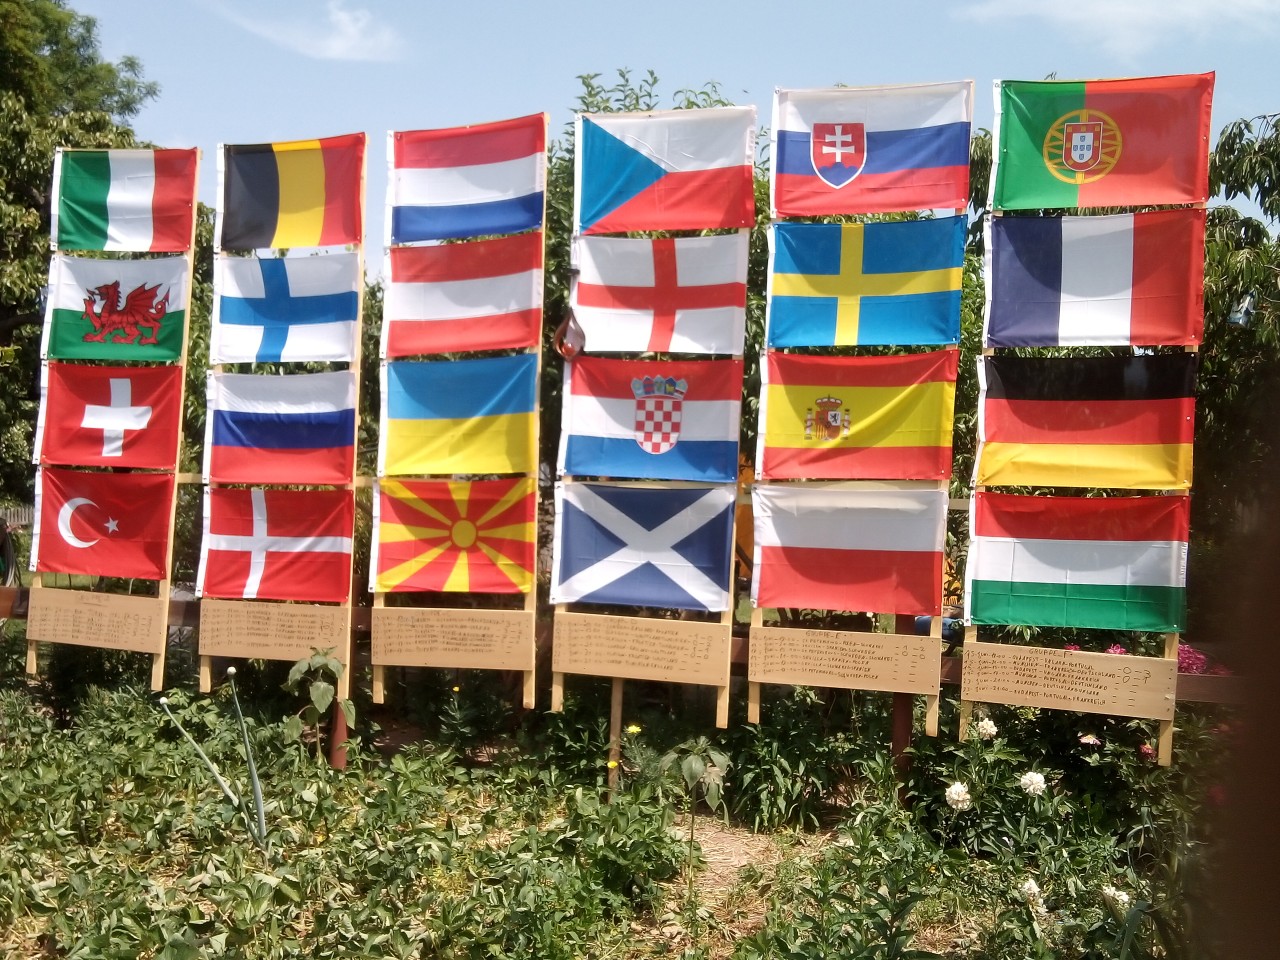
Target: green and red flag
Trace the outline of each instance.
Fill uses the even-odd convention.
[[[1095,81],[996,81],[991,207],[995,210],[1198,203],[1207,201],[1210,118],[1214,73]]]

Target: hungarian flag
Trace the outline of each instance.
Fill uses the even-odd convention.
[[[943,551],[948,504],[946,490],[857,490],[823,487],[761,484],[753,487],[754,543],[752,597],[754,606],[929,615],[939,615],[942,595]]]
[[[348,490],[311,490],[206,488],[201,553],[196,589],[197,596],[233,599],[261,599],[346,602],[351,593],[351,560],[354,517],[354,494]]]
[[[768,353],[763,377],[757,459],[762,479],[947,479],[952,473],[952,434],[958,351],[953,349],[927,353],[889,356],[831,357]]]
[[[1207,200],[1210,121],[1214,74],[1089,81],[996,81],[991,206],[995,210],[1200,203]]]
[[[389,244],[513,233],[542,225],[546,174],[547,114],[537,114],[520,118],[453,128],[392,132],[389,143],[390,177],[388,196],[390,215],[388,223]]]
[[[47,467],[37,470],[35,516],[30,566],[31,571],[158,580],[168,577],[168,547],[175,478],[170,474],[138,473],[92,473]]]
[[[1181,631],[1185,626],[1185,590],[1190,498],[1185,496],[1112,498],[1032,497],[977,491],[971,507],[971,540],[966,571],[966,620],[978,624],[1053,626],[1163,632]]]
[[[377,593],[415,591],[529,593],[533,584],[536,538],[536,480],[530,476],[510,479],[466,481],[434,480],[412,481],[379,480],[375,497],[370,590]]]
[[[56,254],[51,258],[41,357],[68,359],[167,361],[179,359],[186,336],[185,327],[190,268],[186,256],[151,259],[88,259]]]
[[[571,288],[571,306],[585,339],[586,352],[664,352],[741,354],[744,341],[749,237],[747,230],[730,235],[681,238],[638,239],[605,237],[581,237],[575,242],[574,255],[578,276]]]
[[[382,356],[390,358],[436,353],[530,347],[539,344],[542,324],[543,280],[543,233],[536,231],[506,237],[436,245],[391,247],[388,253],[388,281],[383,305]]]
[[[638,113],[578,114],[575,119],[575,234],[621,233],[642,230],[690,230],[752,227],[755,223],[753,172],[756,115],[754,107],[720,107]]]
[[[975,483],[996,485],[1090,487],[1138,489],[1187,489],[1191,482],[1196,354],[1174,354],[1121,357],[984,357],[979,368],[979,440]]]
[[[985,344],[989,347],[1198,344],[1202,339],[1205,235],[1206,212],[1200,207],[1107,216],[1045,218],[1005,216],[987,219]]]
[[[73,465],[123,467],[173,470],[176,464],[183,369],[179,366],[125,367],[50,362],[42,365],[40,413],[34,446],[36,462]]]
[[[216,250],[328,246],[363,242],[363,191],[365,136],[364,132],[320,139],[244,145],[221,145],[219,152],[219,203],[215,226]]]
[[[55,152],[51,217],[51,233],[54,249],[172,252],[188,250],[192,244],[198,153],[196,148],[151,150],[137,149],[90,150],[59,148]]]

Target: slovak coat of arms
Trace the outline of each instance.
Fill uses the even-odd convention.
[[[811,138],[811,160],[818,177],[833,188],[840,188],[850,182],[861,173],[867,159],[867,148],[864,123],[851,123],[815,122],[812,127]]]

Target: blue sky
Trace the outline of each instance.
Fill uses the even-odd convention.
[[[581,87],[578,74],[598,73],[611,82],[618,68],[657,73],[666,100],[677,90],[716,81],[727,100],[757,106],[760,123],[768,124],[774,87],[859,86],[972,78],[976,86],[975,124],[989,129],[993,115],[991,88],[994,79],[1077,79],[1216,71],[1213,135],[1229,120],[1280,111],[1280,0],[797,0],[651,0],[639,2],[363,0],[69,0],[73,8],[98,19],[102,53],[111,60],[136,55],[162,92],[134,121],[137,134],[162,146],[200,146],[204,152],[199,198],[212,206],[216,198],[216,146],[325,136],[362,130],[369,134],[367,242],[371,261],[382,242],[387,130],[452,126],[548,111],[553,136],[561,136]]]

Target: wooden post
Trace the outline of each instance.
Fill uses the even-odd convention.
[[[618,784],[621,759],[621,744],[624,683],[624,679],[615,677],[611,682],[611,692],[608,769],[608,783],[609,797],[611,801]]]
[[[1159,766],[1170,766],[1172,761],[1172,753],[1174,726],[1173,720],[1161,720],[1158,724],[1158,734],[1157,761]],[[1180,633],[1168,633],[1164,635],[1165,641],[1164,658],[1177,661],[1180,638]]]
[[[899,802],[906,802],[905,781],[911,769],[911,758],[905,751],[911,746],[914,702],[913,695],[908,693],[894,693],[892,704],[891,752],[894,769],[899,781]],[[914,634],[914,616],[897,614],[894,620],[894,632],[901,634]]]
[[[761,716],[761,702],[762,698],[761,683],[748,681],[748,722],[752,724],[759,724]],[[757,607],[752,609],[751,627],[763,627],[763,612],[761,608]]]

